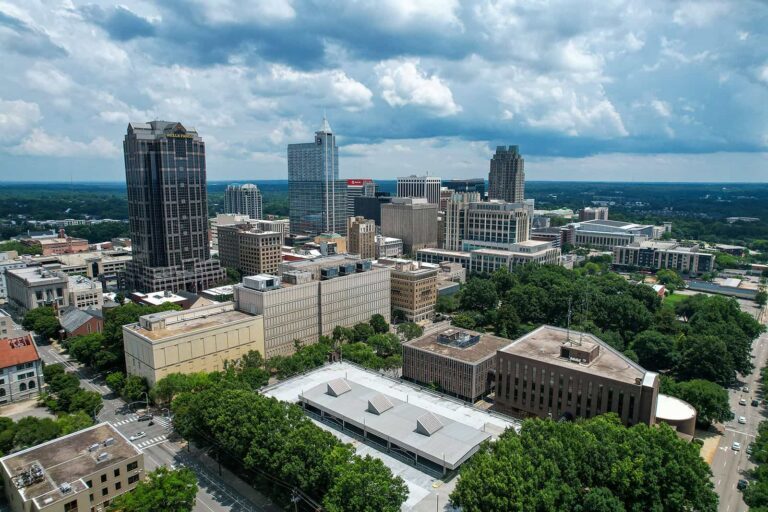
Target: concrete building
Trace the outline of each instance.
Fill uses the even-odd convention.
[[[715,258],[714,254],[701,251],[699,245],[685,246],[676,241],[649,241],[645,240],[625,246],[614,248],[614,257],[613,262],[615,266],[623,268],[631,267],[648,270],[673,269],[680,273],[693,274],[707,273],[714,270]]]
[[[553,246],[550,242],[526,241],[511,245],[511,250],[485,249],[474,250],[470,252],[470,271],[478,273],[492,273],[502,267],[511,270],[515,267],[531,263],[543,265],[558,265],[560,261],[560,249]]]
[[[126,266],[127,287],[132,290],[145,291],[161,289],[198,291],[209,287],[225,278],[225,273],[216,260],[211,260],[208,236],[208,213],[205,144],[197,132],[176,122],[154,121],[147,123],[130,123],[124,141],[124,149],[130,230],[133,258]]]
[[[437,265],[422,263],[412,260],[391,258],[377,260],[377,266],[388,267],[391,271],[391,306],[393,313],[398,310],[403,313],[407,321],[414,322],[420,322],[432,320],[434,316],[437,297],[437,285],[439,269]]]
[[[23,331],[12,331],[8,334],[0,337],[0,405],[13,402],[34,398],[38,395],[44,383],[43,370],[43,365],[32,336],[28,333]]]
[[[307,143],[289,144],[287,149],[288,169],[290,225],[293,233],[314,235],[330,232],[345,234],[347,201],[346,195],[347,187],[346,181],[339,179],[338,149],[335,137],[327,120],[324,118],[321,128],[315,134],[314,141]]]
[[[410,198],[399,197],[393,198],[392,202],[381,206],[381,235],[402,239],[404,253],[413,253],[420,249],[428,247],[437,247],[437,211],[437,204],[430,204],[425,198]]]
[[[214,304],[185,311],[171,311],[151,314],[140,317],[139,322],[123,326],[123,337],[127,374],[146,378],[151,386],[170,373],[210,372],[223,370],[225,361],[234,361],[253,350],[265,355],[264,334],[264,322],[261,316],[244,313],[235,309],[234,302]]]
[[[222,266],[237,269],[244,275],[250,275],[260,273],[275,273],[282,258],[282,246],[284,239],[282,234],[274,231],[267,231],[263,232],[251,227],[247,224],[218,226],[218,239],[219,259]]]
[[[549,242],[555,247],[561,248],[565,242],[566,244],[570,233],[567,228],[559,227],[549,227],[545,228],[531,229],[531,240]]]
[[[442,262],[448,262],[461,264],[463,268],[468,269],[470,268],[470,252],[466,251],[454,251],[445,249],[429,248],[416,251],[416,258],[418,262],[427,263],[438,264]]]
[[[381,208],[383,204],[386,204],[391,202],[393,198],[387,192],[377,192],[374,197],[367,197],[365,196],[353,198],[354,208],[354,216],[360,216],[374,221],[377,226],[381,226]]]
[[[403,241],[398,238],[382,236],[383,235],[376,235],[375,240],[375,258],[389,258],[402,256],[403,252]]]
[[[317,249],[322,256],[329,256],[348,253],[347,238],[337,233],[321,233],[313,238],[313,242],[304,245],[304,249]]]
[[[0,253],[0,302],[4,302],[8,298],[7,288],[6,271],[10,269],[15,269],[27,267],[27,263],[24,260],[18,259],[18,254],[14,251],[10,251],[8,252]]]
[[[388,321],[390,317],[390,270],[385,268],[372,267],[370,261],[346,255],[282,264],[281,276],[265,275],[250,276],[234,287],[234,295],[239,311],[264,316],[265,357],[269,358],[278,355],[291,355],[295,350],[295,339],[306,345],[316,343],[321,335],[330,335],[336,326],[351,326],[360,322],[368,322],[373,314],[381,314]]]
[[[463,241],[465,237],[467,228],[467,215],[470,203],[480,202],[482,198],[481,194],[477,192],[458,192],[453,194],[446,204],[445,210],[444,235],[444,249],[456,251],[461,250]]]
[[[74,238],[66,235],[64,228],[59,229],[59,236],[56,238],[43,239],[39,241],[42,251],[43,256],[75,253],[88,251],[89,247],[88,240],[79,238]]]
[[[484,178],[470,178],[466,179],[457,179],[443,180],[442,185],[450,190],[454,192],[466,193],[467,192],[475,192],[479,194],[482,199],[485,195],[485,182]]]
[[[466,204],[464,235],[461,244],[461,250],[465,251],[482,248],[512,250],[513,245],[530,239],[531,221],[533,214],[533,206],[528,203],[511,203],[495,200],[487,202],[475,202]]]
[[[497,146],[495,154],[490,161],[489,182],[489,199],[496,199],[512,203],[522,203],[525,199],[525,187],[524,158],[520,155],[518,145],[510,146]]]
[[[636,242],[659,238],[664,231],[665,227],[608,220],[593,220],[568,224],[565,228],[566,232],[564,241],[578,247],[586,246],[600,250],[612,250],[618,246],[624,246]]]
[[[403,344],[403,353],[402,378],[425,386],[436,385],[439,391],[470,402],[474,402],[491,392],[495,383],[496,357],[497,351],[509,344],[510,340],[487,334],[456,328],[450,328],[439,332],[434,332],[415,339]]]
[[[68,304],[79,309],[94,308],[100,309],[103,304],[103,288],[101,283],[97,280],[92,280],[83,276],[68,276],[68,289],[69,299]]]
[[[377,185],[371,178],[359,178],[355,179],[346,179],[347,206],[346,217],[353,217],[357,215],[355,212],[355,198],[362,197],[366,197],[371,198],[376,196]]]
[[[101,423],[12,454],[1,459],[5,492],[11,512],[72,512],[85,511],[100,512],[106,510],[113,499],[120,495],[133,490],[145,474],[143,453],[116,429],[108,423]]]
[[[262,195],[256,184],[233,184],[228,186],[225,192],[224,203],[224,211],[228,214],[239,214],[246,215],[253,219],[263,219]]]
[[[586,207],[578,211],[578,217],[580,222],[588,221],[593,220],[601,220],[606,221],[610,219],[608,218],[609,212],[609,207]]]
[[[55,270],[50,270],[44,267],[28,267],[8,270],[6,274],[8,293],[8,302],[11,308],[15,309],[20,316],[32,309],[43,306],[51,306],[64,307],[69,305],[69,277],[62,272]]]
[[[430,204],[439,205],[440,200],[441,180],[439,177],[410,175],[410,176],[397,178],[397,196],[403,198],[425,198]]]
[[[376,226],[373,220],[362,218],[364,217],[348,217],[347,222],[348,252],[352,254],[357,254],[363,259],[372,259],[376,258]]]
[[[593,335],[544,325],[510,343],[497,352],[497,370],[496,407],[502,411],[507,410],[531,416],[558,419],[588,418],[609,412],[616,413],[625,425],[644,423],[650,425],[656,424],[656,415],[659,377],[656,373],[647,371],[621,353]]]

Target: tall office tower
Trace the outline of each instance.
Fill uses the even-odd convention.
[[[429,203],[438,205],[440,201],[441,180],[439,177],[425,176],[418,176],[413,175],[406,177],[397,177],[397,195],[400,197],[426,198]]]
[[[290,226],[294,234],[315,234],[335,232],[344,235],[346,228],[347,201],[346,196],[346,180],[339,180],[338,153],[335,138],[327,119],[323,118],[323,123],[320,130],[316,132],[314,142],[307,143],[289,144],[287,152],[288,162]]]
[[[375,221],[361,217],[349,217],[347,225],[348,253],[359,255],[362,259],[376,259],[376,226]]]
[[[260,191],[256,185],[252,184],[245,184],[243,185],[233,184],[228,186],[225,192],[225,213],[247,215],[252,219],[263,219],[262,200],[262,196]]]
[[[481,201],[481,194],[477,192],[458,192],[453,194],[446,206],[445,213],[445,221],[444,226],[445,230],[444,243],[444,248],[453,251],[461,251],[463,238],[464,240],[467,229],[467,214],[470,203]]]
[[[205,146],[202,139],[194,129],[187,129],[179,122],[152,121],[148,123],[130,123],[124,141],[124,149],[130,229],[133,259],[126,266],[126,279],[129,288],[144,292],[163,290],[177,291],[182,289],[197,291],[205,289],[224,279],[225,273],[217,261],[211,259],[208,241],[208,218],[206,178]]]
[[[360,197],[375,197],[377,188],[376,184],[371,178],[365,178],[361,179],[346,179],[347,203],[347,210],[346,217],[355,217],[355,198]]]
[[[497,146],[495,154],[490,162],[489,183],[489,199],[497,199],[513,203],[520,203],[524,201],[524,188],[525,184],[524,165],[524,160],[520,154],[518,146]]]
[[[513,245],[530,240],[531,220],[533,216],[533,206],[531,202],[511,203],[495,200],[486,202],[472,202],[467,205],[465,229],[461,245],[461,251],[469,251],[484,248],[491,249],[514,250]]]
[[[455,192],[478,192],[482,200],[485,194],[485,182],[484,178],[469,178],[467,179],[454,179],[443,181],[443,186]]]
[[[438,236],[437,232],[438,220],[437,204],[431,204],[424,198],[410,198],[396,197],[389,203],[381,204],[381,234],[387,237],[400,238],[403,242],[403,248],[406,253],[414,253],[420,249],[437,247]]]

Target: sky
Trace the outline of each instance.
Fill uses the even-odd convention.
[[[526,162],[527,180],[647,181],[768,181],[768,1],[675,0],[478,0],[464,3],[456,0],[255,0],[125,0],[121,3],[50,0],[0,1],[0,181],[124,181],[122,142],[129,121],[169,120],[196,128],[207,144],[208,180],[286,179],[286,144],[311,141],[325,112],[340,144],[340,176],[391,179],[401,175],[427,173],[445,178],[487,177],[489,159],[498,145],[518,144]]]

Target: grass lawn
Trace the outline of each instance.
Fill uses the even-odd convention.
[[[690,296],[679,294],[673,294],[665,297],[663,303],[670,306],[674,307],[677,303],[685,299]]]

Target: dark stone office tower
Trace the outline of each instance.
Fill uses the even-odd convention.
[[[490,161],[489,184],[489,199],[497,199],[514,203],[520,203],[524,201],[524,187],[525,183],[524,166],[524,160],[520,154],[518,146],[515,145],[511,146],[497,146],[496,152]]]
[[[129,289],[145,292],[162,290],[199,292],[224,279],[225,273],[217,261],[210,258],[208,234],[205,146],[201,137],[193,130],[188,130],[179,122],[153,121],[148,123],[130,123],[124,141],[124,150],[130,226],[133,259],[126,267],[127,285]]]
[[[288,167],[290,227],[292,233],[304,234],[336,233],[346,235],[347,197],[347,180],[339,180],[338,148],[329,123],[324,117],[320,130],[316,132],[314,142],[306,143],[289,144],[287,149]]]

